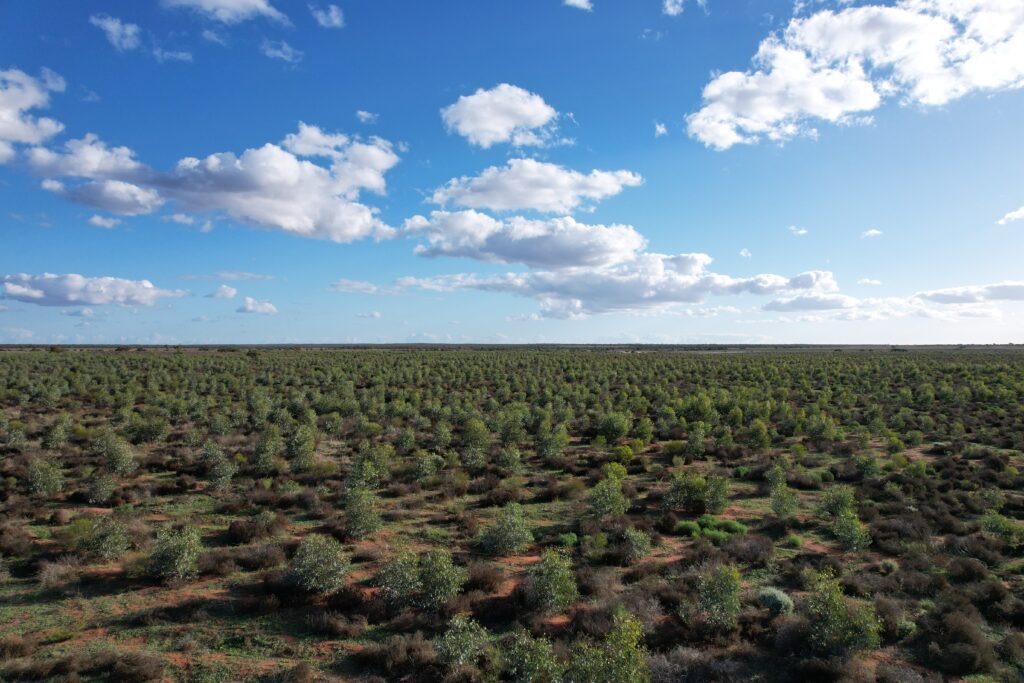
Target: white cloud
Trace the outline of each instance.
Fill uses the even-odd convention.
[[[104,32],[109,42],[119,51],[135,50],[141,44],[141,31],[138,25],[131,23],[126,23],[117,18],[103,14],[90,16],[89,22]]]
[[[472,95],[460,96],[455,103],[441,110],[442,118],[449,131],[453,131],[466,138],[473,144],[487,149],[497,143],[511,142],[515,146],[541,146],[549,143],[554,135],[554,123],[559,113],[538,95],[513,85],[503,83],[489,90],[479,89]]]
[[[171,215],[164,217],[164,220],[169,220],[169,221],[184,225],[193,225],[195,222],[195,217],[182,213],[175,213]]]
[[[273,276],[243,271],[220,271],[215,273],[205,274],[191,274],[179,276],[182,280],[225,280],[230,281],[253,280],[265,281],[274,280]]]
[[[803,311],[830,310],[855,307],[859,301],[855,298],[835,293],[812,292],[791,297],[773,300],[763,306],[763,310],[780,312]]]
[[[337,5],[329,4],[326,8],[322,8],[316,5],[310,4],[309,9],[317,23],[322,27],[327,28],[341,28],[345,25],[342,11]]]
[[[806,229],[794,225],[790,225],[788,229],[790,233],[796,236],[803,236],[807,235],[809,231]]]
[[[276,315],[278,312],[277,308],[269,301],[265,300],[258,300],[251,297],[245,297],[242,305],[235,311],[241,313],[250,313],[266,315]]]
[[[861,239],[867,239],[879,237],[883,235],[883,232],[880,230],[872,228],[865,231],[861,234]]]
[[[223,299],[229,299],[233,298],[237,295],[238,291],[236,288],[226,285],[220,285],[212,292],[206,295],[206,298]]]
[[[739,253],[739,255],[743,258],[748,258],[748,259],[752,257],[752,252],[747,248],[742,248]]]
[[[1024,4],[1013,0],[901,0],[892,6],[871,5],[821,10],[809,16],[793,18],[781,34],[773,34],[761,42],[750,72],[731,71],[717,76],[703,90],[704,107],[688,118],[688,132],[706,145],[720,150],[765,139],[783,141],[798,135],[816,135],[810,122],[817,119],[837,124],[852,124],[870,121],[864,114],[877,109],[886,98],[896,98],[904,105],[939,106],[973,92],[989,92],[1024,87]]]
[[[1024,281],[1005,281],[998,283],[983,285],[956,287],[922,292],[915,295],[921,299],[942,304],[967,304],[997,301],[1024,301]]]
[[[121,223],[121,220],[114,218],[109,218],[98,215],[94,215],[89,218],[88,223],[91,225],[107,229],[112,229]]]
[[[17,69],[0,70],[0,165],[13,159],[15,155],[14,144],[38,144],[62,131],[64,126],[53,118],[37,118],[27,113],[31,110],[48,106],[50,92],[64,92],[65,82],[59,75],[47,69],[43,69],[39,78],[35,78]]]
[[[572,7],[583,10],[590,11],[594,8],[593,7],[591,0],[563,0],[563,4],[567,6]]]
[[[223,46],[227,46],[227,41],[225,37],[217,31],[210,29],[204,29],[201,33],[202,38],[208,42],[214,43]]]
[[[377,311],[372,311],[367,313],[360,313],[355,316],[357,317],[367,319],[379,319],[383,317],[381,312]]]
[[[193,62],[193,56],[191,52],[187,51],[183,51],[166,50],[156,45],[153,50],[153,55],[158,62],[162,63],[170,61],[189,62]]]
[[[76,203],[117,214],[133,216],[151,213],[163,204],[164,200],[156,190],[120,180],[99,180],[68,188],[58,181],[47,179],[42,184],[43,188],[65,197]]]
[[[831,272],[812,271],[789,278],[772,274],[762,274],[747,278],[736,278],[706,270],[712,257],[699,253],[669,255],[646,253],[629,262],[610,267],[539,271],[489,276],[462,274],[424,278],[401,278],[398,286],[419,288],[431,291],[448,291],[467,289],[509,293],[535,299],[545,317],[579,319],[592,314],[619,312],[663,311],[681,304],[702,302],[707,296],[749,294],[763,295],[805,291],[824,292],[835,291],[837,286]]]
[[[683,13],[684,7],[683,0],[663,0],[663,13],[669,16],[677,16]]]
[[[94,134],[88,133],[82,139],[66,141],[63,151],[56,151],[43,147],[33,147],[28,152],[27,157],[30,168],[38,174],[48,176],[133,180],[143,173],[145,167],[135,159],[133,150],[125,146],[109,147]]]
[[[359,280],[354,280],[346,278],[341,278],[333,283],[332,288],[336,291],[346,293],[375,294],[382,293],[383,288],[371,282]]]
[[[668,134],[667,126],[663,123],[657,122],[655,124],[655,137],[660,137]]]
[[[77,274],[62,275],[46,273],[36,275],[22,274],[4,276],[1,280],[3,297],[44,306],[91,305],[118,304],[152,306],[161,299],[184,296],[185,292],[178,290],[166,290],[155,287],[149,280],[131,280],[113,277],[87,277]]]
[[[272,6],[268,0],[161,0],[166,7],[180,7],[192,9],[209,17],[226,24],[232,24],[259,17],[265,17],[283,23],[288,23],[287,17]]]
[[[646,246],[646,240],[630,225],[586,225],[568,217],[532,220],[518,216],[500,220],[472,210],[458,212],[434,211],[429,218],[416,216],[406,221],[405,229],[409,235],[424,234],[430,246],[419,245],[416,254],[432,257],[441,256],[470,258],[489,262],[520,263],[533,267],[564,268],[604,266],[631,260]]]
[[[357,119],[362,123],[367,124],[373,124],[378,122],[379,115],[375,113],[363,110],[357,110],[356,115]]]
[[[531,209],[543,212],[558,213],[570,212],[586,200],[597,201],[617,194],[626,187],[637,186],[643,182],[641,175],[628,171],[605,171],[595,170],[585,174],[554,164],[526,158],[510,160],[505,167],[489,167],[478,176],[453,179],[445,186],[436,190],[431,198],[433,202],[443,205],[450,203],[464,207],[499,211]]]
[[[857,281],[857,284],[861,285],[872,286],[879,286],[883,284],[880,280],[868,278],[862,278]]]
[[[1024,205],[1022,207],[1014,211],[1012,211],[1004,215],[1001,219],[997,221],[997,225],[1006,225],[1011,222],[1024,219]]]
[[[303,59],[304,53],[292,47],[285,41],[273,41],[268,39],[264,39],[260,47],[261,51],[266,57],[283,61],[294,65]]]

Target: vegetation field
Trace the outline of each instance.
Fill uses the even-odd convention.
[[[397,680],[610,683],[693,681],[1019,681],[1024,672],[1024,351],[1005,349],[825,349],[548,348],[0,349],[0,680],[229,681]]]

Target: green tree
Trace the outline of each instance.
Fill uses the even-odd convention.
[[[50,450],[58,450],[65,447],[68,441],[72,425],[72,421],[70,416],[66,414],[61,414],[46,428],[43,435],[42,444],[45,449]]]
[[[452,669],[475,664],[481,660],[487,652],[491,639],[490,634],[486,629],[472,619],[463,615],[456,615],[450,622],[445,632],[434,641],[435,648],[442,662]]]
[[[149,571],[150,575],[167,583],[173,583],[191,580],[198,575],[198,560],[202,547],[199,531],[191,527],[174,528],[166,527],[158,531],[149,560]]]
[[[108,469],[119,476],[125,476],[137,469],[137,463],[130,444],[118,436],[113,430],[108,428],[103,430],[93,443],[93,453],[104,460]]]
[[[510,503],[503,509],[494,523],[484,530],[480,539],[482,547],[488,552],[495,555],[502,555],[518,553],[525,549],[533,540],[533,536],[529,529],[521,505],[514,503]]]
[[[341,544],[332,537],[313,533],[302,540],[290,564],[291,575],[294,583],[303,590],[312,593],[326,593],[341,587],[350,568],[350,561]]]
[[[27,481],[30,491],[35,494],[50,497],[60,493],[64,487],[64,478],[62,470],[59,464],[37,456],[30,461],[27,468]]]
[[[287,442],[286,453],[293,470],[300,472],[309,470],[313,465],[315,456],[316,440],[315,428],[306,424],[297,426]]]
[[[592,489],[588,498],[589,511],[590,515],[599,519],[609,517],[619,516],[625,514],[629,507],[629,502],[622,490],[621,480],[609,477],[598,482]]]
[[[627,415],[620,413],[608,413],[601,419],[598,431],[600,435],[604,436],[608,444],[615,444],[626,436],[629,432],[632,426],[632,419]]]
[[[705,452],[705,442],[707,435],[705,424],[699,421],[694,423],[690,426],[686,444],[686,454],[690,457],[696,459],[703,457]]]
[[[284,450],[284,441],[279,428],[273,424],[267,424],[257,442],[252,464],[257,474],[264,475],[273,474],[277,468],[277,460]]]
[[[438,611],[459,594],[467,578],[467,572],[461,567],[454,564],[450,551],[443,549],[433,549],[426,552],[420,557],[418,570],[419,596],[417,603],[421,608],[432,611]]]
[[[719,565],[699,576],[698,583],[698,605],[707,622],[715,627],[725,630],[733,630],[736,626],[741,607],[740,595],[741,591],[741,578],[738,568],[733,565]]]
[[[545,638],[533,638],[523,627],[518,627],[508,637],[504,648],[505,674],[514,683],[560,683],[566,667],[556,657],[551,641]]]
[[[580,641],[574,649],[575,653],[564,679],[564,683],[649,683],[650,674],[647,664],[647,653],[642,643],[643,632],[641,623],[634,617],[621,609],[614,617],[614,626],[603,642],[599,644],[586,640]]]
[[[207,479],[212,489],[219,491],[226,490],[230,485],[232,479],[238,470],[237,464],[227,456],[217,443],[209,439],[204,446],[201,456],[201,460],[204,466]]]
[[[410,551],[403,551],[388,561],[383,563],[374,578],[374,583],[380,587],[380,595],[387,602],[394,605],[408,605],[413,603],[421,588],[419,572],[419,555]]]
[[[348,491],[345,507],[345,521],[347,534],[355,539],[364,538],[379,529],[382,525],[382,521],[377,509],[377,497],[370,489],[361,487]]]
[[[83,549],[87,554],[108,562],[115,560],[123,556],[131,548],[131,542],[126,527],[111,516],[105,516],[96,520],[93,524],[83,543]]]
[[[529,572],[531,583],[533,602],[544,611],[557,611],[565,609],[577,599],[578,593],[571,560],[565,553],[552,549],[546,549],[542,554],[539,562],[533,565]]]
[[[806,609],[810,623],[810,643],[814,649],[823,654],[832,655],[845,655],[859,651],[879,648],[881,625],[872,606],[864,603],[855,603],[845,598],[838,580],[829,569],[816,576],[811,595],[807,598]]]
[[[857,551],[867,548],[872,541],[870,532],[852,509],[841,510],[835,517],[831,525],[831,532],[846,549]]]

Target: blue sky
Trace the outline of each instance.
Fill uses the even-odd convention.
[[[976,343],[1024,341],[1024,134],[1024,5],[1017,0],[902,0],[898,2],[601,0],[445,1],[138,0],[119,2],[10,1],[0,5],[0,320],[0,342],[262,343],[285,342],[675,342]]]

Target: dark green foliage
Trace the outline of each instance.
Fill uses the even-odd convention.
[[[149,575],[168,583],[173,583],[191,580],[198,574],[198,557],[203,547],[198,530],[190,527],[174,528],[166,527],[158,531],[149,560]]]
[[[811,594],[806,601],[806,609],[810,623],[810,642],[813,648],[822,653],[844,655],[863,650],[879,648],[881,627],[874,610],[870,605],[851,601],[844,596],[838,580],[830,572],[824,572],[815,578]]]
[[[363,538],[369,535],[381,527],[382,521],[377,510],[377,497],[370,489],[359,487],[348,492],[345,507],[345,521],[347,534],[353,538]]]
[[[337,589],[344,585],[345,578],[350,568],[350,561],[340,543],[332,537],[316,534],[312,534],[303,539],[290,563],[290,571],[294,583],[303,590],[312,593],[326,593]]]
[[[564,553],[548,548],[542,554],[539,562],[531,567],[530,572],[532,600],[540,609],[554,611],[563,610],[575,601],[578,595],[571,559]]]
[[[523,551],[533,540],[533,536],[525,519],[522,507],[515,503],[510,503],[500,512],[496,521],[484,531],[480,538],[480,544],[486,552],[496,555],[514,554]]]
[[[740,601],[741,581],[739,570],[734,565],[719,565],[700,575],[698,583],[699,607],[706,621],[715,628],[730,630],[736,627],[741,605]]]

